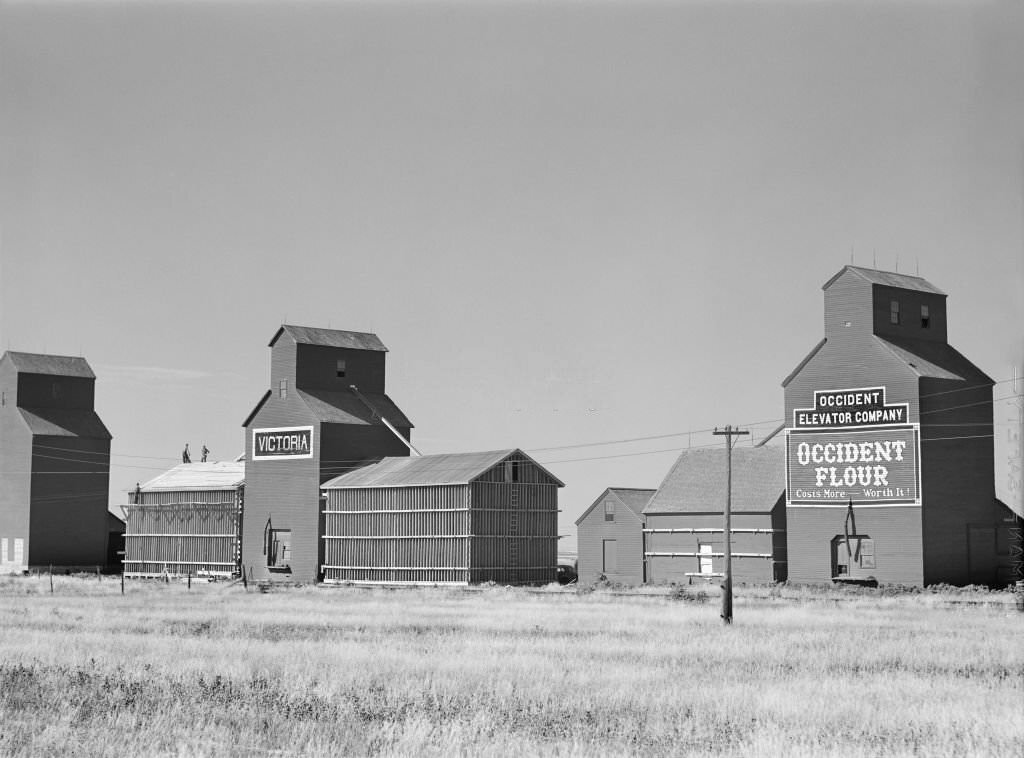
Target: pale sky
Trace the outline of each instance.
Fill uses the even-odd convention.
[[[823,335],[821,285],[847,262],[921,275],[949,294],[949,341],[997,381],[1009,379],[1024,356],[1024,3],[503,2],[28,3],[0,2],[0,349],[86,356],[97,375],[97,410],[112,433],[111,506],[124,503],[124,491],[174,465],[185,442],[229,460],[242,450],[241,423],[269,385],[269,340],[281,323],[375,332],[389,346],[387,392],[414,423],[413,442],[426,453],[522,447],[568,484],[561,494],[563,548],[575,547],[575,519],[607,486],[657,487],[681,447],[717,441],[705,432],[648,441],[554,450],[548,448],[750,424],[762,435],[783,418],[782,380]],[[1002,401],[996,409],[997,484],[1005,495],[1014,409]],[[996,399],[1013,394],[1006,382],[995,387]]]

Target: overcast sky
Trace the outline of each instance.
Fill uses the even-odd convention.
[[[1024,9],[1021,3],[724,2],[0,3],[0,348],[86,356],[97,375],[97,409],[114,436],[110,503],[124,503],[123,491],[175,464],[186,441],[227,460],[242,451],[241,423],[269,385],[269,340],[281,323],[376,332],[388,347],[388,393],[416,425],[413,442],[426,453],[522,447],[563,479],[561,532],[576,538],[573,521],[608,486],[657,487],[681,447],[715,441],[709,434],[560,450],[546,448],[752,424],[756,436],[782,421],[782,380],[823,335],[821,285],[848,262],[921,275],[949,294],[949,341],[996,380],[1007,380],[1024,359]],[[996,407],[997,462],[1007,459],[1015,410],[1005,401]],[[1013,394],[1006,382],[995,387],[996,399]]]

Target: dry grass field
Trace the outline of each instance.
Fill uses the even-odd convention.
[[[263,594],[230,584],[192,585],[131,582],[123,597],[116,579],[57,577],[52,595],[46,576],[0,579],[0,755],[6,756],[586,755],[858,756],[862,755],[1019,756],[1024,739],[1024,618],[1009,595],[979,595],[984,604],[958,603],[964,596],[737,589],[734,626],[722,627],[715,595],[705,604],[664,596],[550,589],[539,593],[496,587],[477,591],[295,588]]]

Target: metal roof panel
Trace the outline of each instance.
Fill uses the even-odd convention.
[[[152,479],[140,486],[141,492],[162,491],[209,490],[233,490],[244,484],[245,478],[245,461],[225,461],[224,462],[182,463]]]
[[[21,373],[25,373],[75,377],[95,379],[95,375],[85,358],[77,357],[27,353],[7,351],[4,357],[9,359],[17,370]]]

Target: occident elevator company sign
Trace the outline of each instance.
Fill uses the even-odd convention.
[[[253,460],[290,460],[312,457],[313,437],[313,426],[304,426],[302,427],[293,427],[258,429],[252,430],[253,438],[252,453]]]
[[[787,505],[845,505],[852,500],[855,504],[920,504],[919,425],[909,423],[909,404],[886,404],[885,387],[815,391],[813,408],[793,410],[792,427],[787,430]]]

